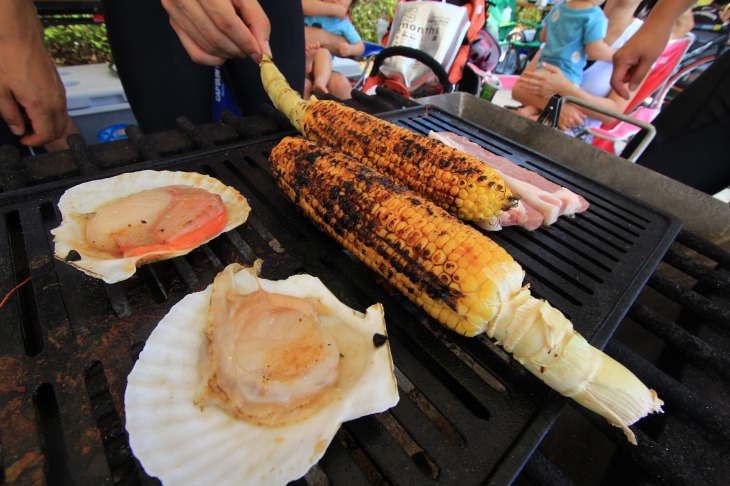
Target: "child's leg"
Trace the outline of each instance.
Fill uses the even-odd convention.
[[[315,54],[312,67],[313,90],[327,94],[328,92],[327,85],[332,75],[332,61],[330,52],[326,49],[320,47]]]
[[[319,41],[314,43],[310,44],[305,47],[305,73],[308,75],[312,73],[314,59],[320,47]]]
[[[352,85],[348,79],[342,74],[337,72],[333,72],[327,87],[330,94],[340,99],[348,99],[352,98]]]

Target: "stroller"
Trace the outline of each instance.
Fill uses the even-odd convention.
[[[362,91],[370,95],[381,85],[405,97],[417,98],[460,90],[460,84],[467,81],[464,76],[470,76],[469,84],[474,84],[473,74],[467,74],[466,66],[474,44],[478,42],[485,26],[487,13],[484,0],[416,1],[398,0],[391,24],[382,41],[385,46],[375,57],[369,75],[363,82]]]

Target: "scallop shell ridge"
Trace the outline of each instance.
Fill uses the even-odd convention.
[[[244,223],[249,215],[250,208],[244,196],[233,188],[212,177],[203,174],[188,172],[143,170],[121,174],[113,177],[82,183],[67,190],[59,199],[58,208],[62,216],[62,223],[50,232],[54,237],[54,254],[56,258],[66,261],[85,273],[103,280],[108,283],[114,283],[128,278],[134,274],[138,265],[144,262],[171,258],[189,253],[193,248],[184,249],[171,252],[157,252],[125,258],[101,257],[80,251],[79,239],[84,233],[81,215],[92,213],[98,208],[109,201],[125,197],[145,190],[174,185],[185,185],[200,188],[219,195],[225,204],[227,213],[227,222],[222,232],[226,232]],[[67,258],[72,250],[77,252],[80,258],[70,260]],[[210,239],[200,243],[207,243]]]

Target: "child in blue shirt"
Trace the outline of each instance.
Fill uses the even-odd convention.
[[[348,17],[316,15],[317,16],[305,16],[304,19],[305,26],[320,28],[330,33],[343,37],[347,42],[341,42],[329,48],[334,55],[341,57],[355,57],[360,56],[364,53],[365,45],[361,37]],[[342,0],[321,0],[322,2],[342,5]],[[353,0],[349,5],[349,9],[353,8],[358,0]]]
[[[567,78],[577,85],[581,84],[583,72],[588,58],[601,61],[611,61],[615,50],[608,46],[604,41],[607,29],[607,19],[600,7],[606,0],[569,0],[555,6],[549,13],[541,33],[541,40],[544,44],[540,58],[539,69],[541,63],[546,62],[560,68]]]
[[[548,14],[540,35],[540,39],[543,43],[542,50],[536,69],[540,69],[544,63],[559,67],[562,73],[573,83],[580,85],[588,58],[601,61],[611,61],[615,50],[603,41],[606,35],[608,21],[600,7],[606,0],[569,0],[554,6]],[[516,111],[521,115],[531,117],[539,115],[541,109],[531,106],[525,106]]]

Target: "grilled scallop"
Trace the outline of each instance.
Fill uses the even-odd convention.
[[[398,393],[381,304],[374,304],[363,314],[343,304],[315,277],[300,274],[277,282],[257,277],[255,270],[230,264],[207,290],[187,296],[173,307],[152,333],[129,378],[125,398],[126,424],[132,449],[148,474],[158,477],[164,484],[285,484],[302,476],[321,458],[342,422],[385,410],[397,404]]]
[[[234,189],[211,177],[196,173],[147,170],[122,174],[114,177],[83,183],[67,190],[57,204],[63,218],[60,226],[53,230],[56,257],[73,265],[89,275],[102,279],[110,284],[130,277],[141,264],[182,255],[246,221],[250,209],[245,198]]]

